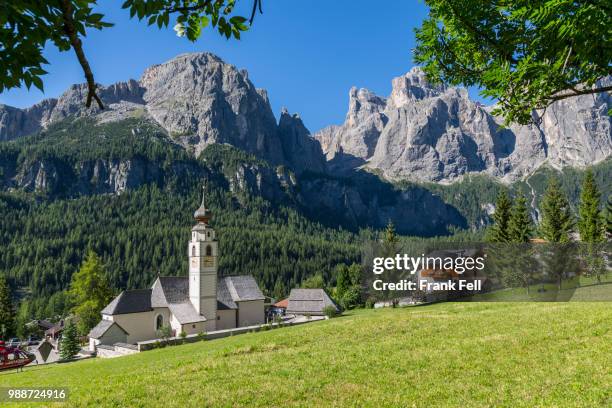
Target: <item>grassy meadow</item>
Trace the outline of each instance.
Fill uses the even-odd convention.
[[[536,406],[595,407],[612,405],[612,306],[607,302],[571,303],[446,303],[420,307],[356,311],[332,320],[161,349],[115,359],[99,359],[28,369],[21,373],[0,373],[0,385],[22,387],[70,387],[69,402],[57,406],[135,407],[272,406],[396,406],[531,407]]]

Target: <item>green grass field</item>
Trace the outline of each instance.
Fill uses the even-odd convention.
[[[612,405],[612,304],[604,302],[577,303],[450,303],[408,308],[357,311],[332,320],[161,349],[111,360],[97,359],[30,369],[22,373],[0,374],[0,386],[64,386],[70,388],[69,406],[123,407],[284,406],[448,406],[477,407],[506,406],[604,407]]]

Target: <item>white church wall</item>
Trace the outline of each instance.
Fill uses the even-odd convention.
[[[231,329],[236,327],[236,310],[217,310],[217,314],[218,318],[216,326],[216,330],[220,330]]]
[[[182,330],[188,335],[201,333],[206,331],[206,322],[199,322],[195,323],[191,323],[182,325]]]
[[[174,315],[171,315],[170,318],[170,325],[172,329],[173,333],[173,335],[178,336],[180,333],[182,329],[180,322],[178,321]]]
[[[156,331],[156,317],[161,314],[163,318],[164,325],[168,324],[169,320],[169,312],[167,308],[157,308],[152,311],[117,315],[112,316],[113,320],[126,330],[129,334],[127,339],[127,343],[134,343],[141,341],[157,338]]]
[[[265,323],[264,306],[264,299],[260,300],[248,301],[237,302],[239,308],[238,313],[238,323],[239,327],[246,326],[261,324]]]
[[[123,331],[116,325],[112,325],[98,340],[98,344],[108,345],[112,345],[116,343],[127,343],[127,336],[124,331]]]
[[[92,338],[89,338],[89,351],[94,352],[96,351],[96,347],[99,343],[100,345],[100,340]]]

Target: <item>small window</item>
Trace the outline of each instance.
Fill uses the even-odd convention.
[[[220,316],[218,314],[217,319],[218,320],[220,320]]]
[[[192,256],[196,256],[196,248],[194,245],[192,248]]]
[[[156,330],[160,330],[163,326],[163,317],[160,313],[160,315],[157,315],[156,320]]]
[[[207,232],[207,237],[210,238],[210,231]]]
[[[194,324],[192,324],[192,328],[194,328],[195,330],[196,326],[195,324]]]
[[[206,248],[206,256],[212,256],[212,248],[209,244]]]

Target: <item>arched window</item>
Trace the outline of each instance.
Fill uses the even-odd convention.
[[[162,329],[163,325],[163,317],[160,313],[156,318],[156,330],[158,330]]]
[[[192,248],[192,256],[196,256],[196,248],[194,245]]]
[[[206,248],[206,256],[212,256],[212,248],[209,244]]]

